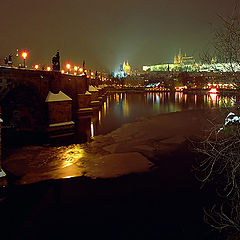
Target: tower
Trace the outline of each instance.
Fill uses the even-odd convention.
[[[128,59],[126,63],[124,60],[123,67],[123,71],[128,75],[132,74],[131,73],[131,68],[128,62]]]
[[[181,49],[179,49],[178,59],[178,63],[182,63],[182,56]]]
[[[174,59],[174,64],[177,64],[178,63],[178,59],[175,54]]]

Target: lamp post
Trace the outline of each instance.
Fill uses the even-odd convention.
[[[68,62],[68,64],[66,64],[66,67],[68,71],[69,74],[70,72],[71,66]]]
[[[28,53],[25,51],[23,51],[21,55],[23,59],[23,63],[24,69],[26,66],[26,58],[28,57]]]

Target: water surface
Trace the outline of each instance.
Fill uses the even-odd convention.
[[[91,131],[92,136],[100,134],[105,134],[119,127],[125,123],[131,122],[143,117],[147,117],[165,113],[175,112],[179,111],[190,110],[217,108],[223,107],[227,105],[233,105],[237,97],[227,97],[221,96],[217,94],[184,94],[180,92],[173,93],[165,92],[146,92],[144,93],[114,93],[108,96],[97,116],[94,116],[92,120]]]

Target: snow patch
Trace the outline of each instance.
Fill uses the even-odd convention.
[[[60,93],[55,94],[50,91],[49,91],[48,95],[45,101],[46,102],[51,102],[66,101],[71,101],[72,99],[61,91],[58,92]]]
[[[91,85],[89,87],[89,91],[92,92],[98,92],[98,89]]]

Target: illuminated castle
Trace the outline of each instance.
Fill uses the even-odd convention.
[[[183,56],[180,49],[179,52],[178,56],[175,56],[174,59],[174,64],[193,64],[195,63],[195,59],[192,57],[187,56],[185,52],[185,55]]]
[[[128,62],[128,60],[126,64],[124,60],[123,67],[123,71],[128,75],[132,74],[131,73],[131,68]]]

